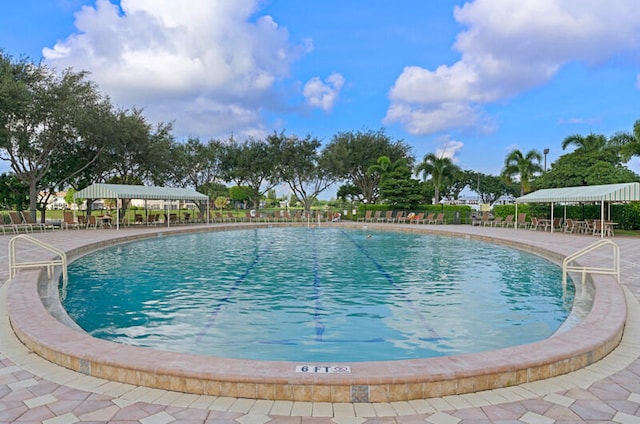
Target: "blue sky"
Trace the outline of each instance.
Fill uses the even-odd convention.
[[[5,3],[0,18],[0,48],[17,58],[24,55],[58,69],[69,67],[91,71],[91,78],[120,108],[142,107],[151,122],[174,122],[174,133],[179,140],[193,135],[202,139],[252,136],[261,137],[275,130],[302,136],[309,134],[327,142],[338,132],[385,128],[389,136],[409,143],[417,160],[431,152],[451,156],[461,168],[498,175],[510,150],[550,149],[548,164],[562,154],[561,143],[565,136],[593,132],[609,136],[618,131],[629,131],[640,116],[640,2],[633,0],[600,1],[554,0],[402,0],[339,1],[333,0],[188,0],[27,0]],[[628,166],[640,173],[640,161],[634,159]]]

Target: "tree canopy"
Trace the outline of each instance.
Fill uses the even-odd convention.
[[[424,157],[421,163],[416,168],[416,174],[422,173],[424,181],[430,176],[434,187],[434,201],[436,204],[440,202],[440,195],[444,181],[448,178],[453,179],[460,170],[453,162],[450,158],[442,156],[437,156],[433,153],[427,153]]]
[[[516,149],[507,155],[501,175],[507,182],[511,183],[516,176],[520,183],[520,196],[528,193],[531,189],[532,182],[535,176],[543,172],[541,165],[542,155],[536,150],[531,150],[524,155],[520,150]]]
[[[361,196],[359,200],[365,200],[369,203],[376,203],[379,197],[379,190],[380,174],[367,174],[369,167],[377,164],[378,158],[385,155],[392,162],[404,158],[410,166],[414,160],[410,155],[410,147],[400,140],[392,140],[382,129],[375,131],[340,132],[335,135],[325,149],[325,159],[331,172],[339,179],[358,188]]]

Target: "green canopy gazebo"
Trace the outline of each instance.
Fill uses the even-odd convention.
[[[518,204],[523,203],[551,203],[551,219],[553,222],[553,205],[556,203],[582,203],[589,202],[600,203],[601,207],[601,217],[600,222],[604,227],[605,215],[605,203],[640,201],[640,183],[636,182],[627,183],[600,185],[568,187],[562,188],[544,189],[536,191],[520,197],[516,198],[516,217]],[[604,231],[600,231],[602,237]]]
[[[206,202],[207,208],[207,216],[208,218],[209,197],[192,189],[184,188],[162,187],[152,186],[132,185],[110,184],[95,183],[75,193],[73,198],[90,199],[115,199],[117,204],[118,200],[127,199],[158,200],[178,200],[187,201]],[[119,228],[119,208],[116,208],[117,214],[117,228]]]

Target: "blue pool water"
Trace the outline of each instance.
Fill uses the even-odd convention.
[[[486,351],[541,340],[553,334],[568,316],[573,299],[573,288],[563,297],[560,268],[534,255],[497,245],[467,239],[394,232],[374,232],[329,228],[268,228],[169,236],[120,245],[89,254],[70,265],[65,307],[72,318],[91,335],[116,342],[164,350],[247,359],[309,361],[372,361],[431,357]]]

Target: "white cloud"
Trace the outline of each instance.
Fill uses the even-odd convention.
[[[451,159],[454,163],[458,162],[457,154],[462,150],[464,146],[463,142],[450,139],[447,135],[439,140],[439,146],[436,148],[435,155],[439,157],[446,157]]]
[[[175,130],[203,136],[217,136],[230,133],[261,131],[261,106],[278,102],[277,83],[289,77],[290,64],[312,48],[311,41],[297,47],[289,42],[289,33],[269,16],[256,16],[259,0],[192,0],[185,2],[170,0],[122,0],[120,8],[106,0],[97,0],[95,8],[86,6],[75,14],[77,32],[42,52],[47,63],[60,69],[68,67],[90,71],[92,80],[119,105],[125,107],[143,107],[146,116],[164,121],[175,120]]]
[[[333,73],[323,81],[319,77],[315,77],[309,80],[305,85],[303,89],[303,94],[306,100],[307,104],[314,108],[318,108],[324,111],[330,111],[334,106],[344,85],[345,81],[344,77],[337,73]]]
[[[496,0],[475,0],[454,9],[455,19],[467,29],[459,34],[453,47],[461,53],[461,59],[451,66],[441,65],[433,71],[415,66],[405,68],[388,94],[391,102],[385,119],[387,123],[399,122],[414,134],[431,134],[446,130],[481,126],[484,131],[490,129],[481,109],[483,105],[504,100],[547,82],[567,63],[578,61],[597,67],[616,55],[635,51],[640,45],[640,3],[636,0],[618,0],[613,8],[609,3],[596,0],[583,1],[531,0],[512,1]]]

